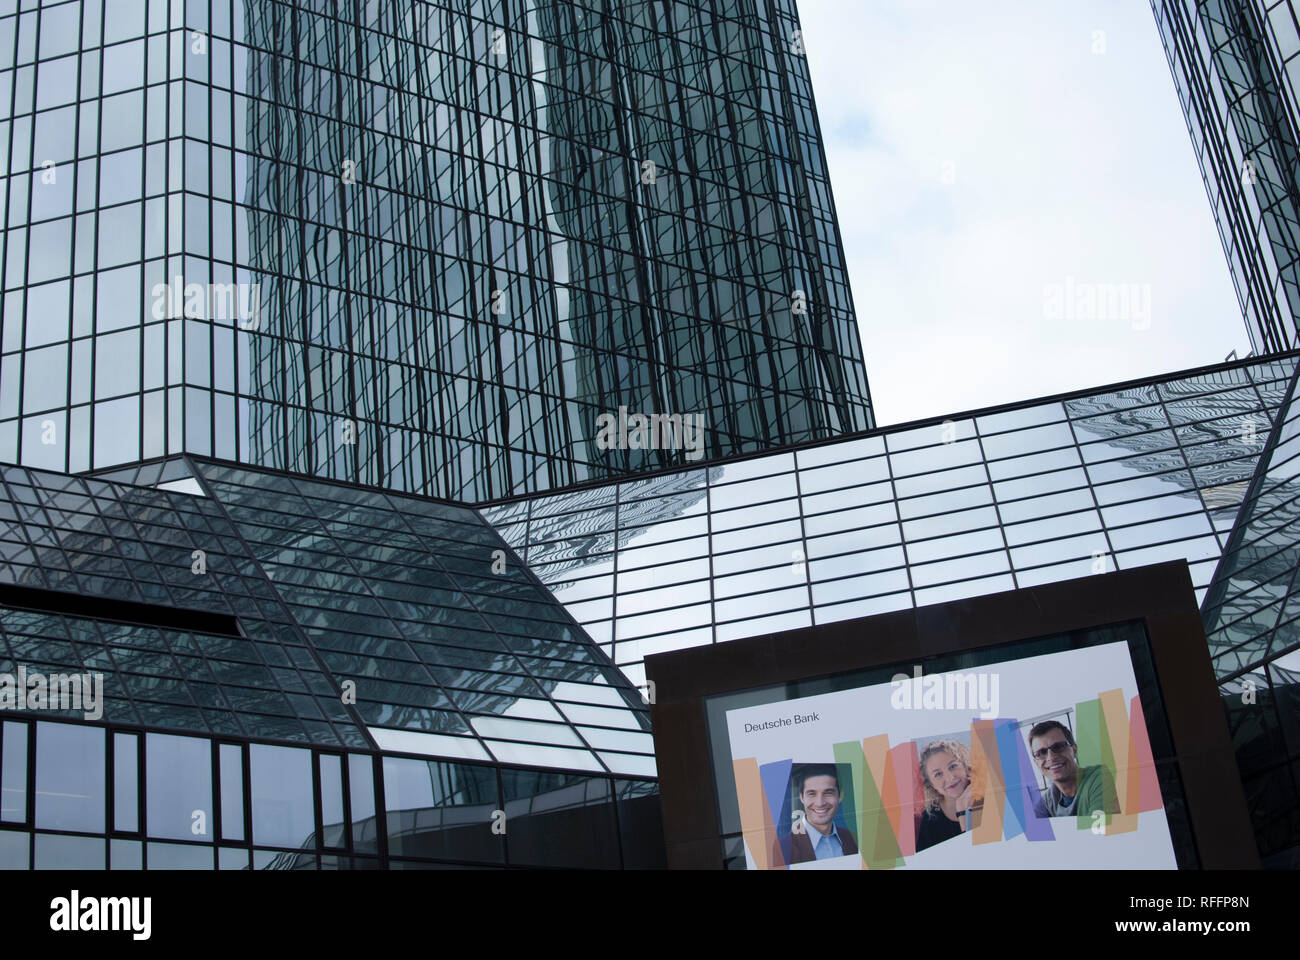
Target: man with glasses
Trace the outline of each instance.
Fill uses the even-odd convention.
[[[1079,768],[1077,760],[1077,748],[1071,732],[1060,721],[1048,720],[1032,726],[1028,737],[1031,756],[1048,782],[1048,789],[1035,807],[1035,814],[1041,817],[1092,816],[1099,811],[1111,814],[1120,813],[1111,775],[1100,765]]]

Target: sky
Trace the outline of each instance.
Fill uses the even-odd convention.
[[[1249,341],[1150,4],[1141,0],[797,0],[877,423],[887,425],[1187,369],[1249,352]]]

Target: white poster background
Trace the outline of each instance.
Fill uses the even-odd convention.
[[[925,740],[968,730],[981,710],[921,708],[897,709],[890,702],[896,686],[887,683],[728,711],[726,717],[732,756],[737,760],[753,758],[761,765],[789,759],[797,763],[834,762],[833,744],[888,734],[890,748],[908,740]],[[1029,842],[1024,836],[975,846],[968,834],[945,841],[904,859],[907,868],[1176,869],[1176,863],[1164,809],[1141,813],[1136,831],[1108,836],[1078,829],[1076,817],[1052,818],[1054,840]],[[997,679],[996,718],[1022,720],[1057,713],[1111,690],[1120,689],[1127,709],[1138,691],[1126,642],[1117,642],[949,672],[956,675],[984,674]],[[862,861],[858,855],[793,865],[791,869],[856,868]],[[790,721],[771,729],[746,731],[746,727],[778,720]],[[756,867],[746,844],[747,866]],[[924,674],[942,680],[948,673]]]

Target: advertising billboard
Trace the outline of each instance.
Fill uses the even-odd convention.
[[[752,869],[1173,868],[1177,865],[1127,641],[1117,639],[1095,645],[986,663],[976,668],[926,674],[918,665],[883,682],[724,711],[747,867]]]

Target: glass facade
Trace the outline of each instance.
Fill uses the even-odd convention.
[[[1291,392],[1246,498],[1203,607],[1206,630],[1262,855],[1278,866],[1297,866],[1295,847],[1300,837],[1300,588],[1297,584],[1300,551],[1300,408]]]
[[[1300,69],[1300,20],[1293,0],[1151,0],[1255,351],[1273,351],[1296,346],[1300,313]],[[1296,866],[1300,831],[1300,732],[1296,683],[1300,681],[1300,636],[1296,632],[1294,603],[1297,531],[1294,525],[1296,408],[1292,384],[1203,605],[1205,626],[1229,718],[1261,854],[1267,864]]]
[[[702,4],[573,0],[342,4],[267,0],[0,0],[0,173],[5,184],[0,354],[0,460],[71,473],[183,452],[462,501],[476,501],[838,435],[872,426],[866,379],[793,0],[715,0]],[[700,447],[601,443],[599,417],[618,412],[698,418]]]
[[[1240,362],[1091,393],[962,414],[940,422],[886,428],[853,438],[676,473],[485,507],[483,513],[634,683],[643,684],[646,655],[1181,558],[1188,560],[1199,600],[1204,596],[1296,366],[1297,354]]]
[[[189,458],[172,458],[81,478],[10,466],[0,472],[0,868],[153,869],[347,869],[454,866],[651,867],[663,865],[651,739],[644,700],[482,519],[465,507]],[[59,678],[98,677],[98,702],[55,700]]]
[[[0,825],[0,869],[264,869],[297,870],[436,868],[440,866],[662,868],[662,846],[645,843],[644,835],[657,836],[657,797],[651,782],[411,757],[165,734],[50,721],[0,720],[0,765],[5,815]],[[36,789],[29,793],[13,770],[32,770]]]
[[[1251,335],[1261,358],[888,429],[875,428],[794,0],[553,0],[335,4],[302,0],[0,0],[0,465],[0,547],[0,867],[291,869],[465,866],[653,867],[663,862],[643,664],[652,653],[1185,558],[1204,613],[1264,855],[1282,856],[1300,840],[1296,610],[1294,400],[1300,268],[1296,87],[1300,35],[1292,2],[1152,0]],[[698,418],[698,448],[683,433],[600,435],[601,417]],[[95,712],[56,699],[83,677],[103,681]],[[18,675],[42,677],[44,703],[12,697]]]
[[[371,749],[629,775],[653,775],[653,749],[644,701],[486,523],[467,508],[189,459],[164,461],[129,470],[140,486],[103,478],[78,478],[13,467],[1,468],[4,566],[0,568],[0,674],[102,674],[104,721],[153,729]]]
[[[1253,347],[1259,354],[1293,348],[1300,342],[1300,180],[1300,114],[1297,107],[1300,84],[1300,25],[1294,0],[1151,0]]]

